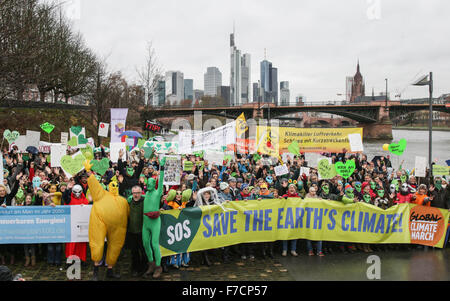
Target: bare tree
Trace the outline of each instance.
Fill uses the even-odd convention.
[[[149,97],[152,96],[153,92],[157,86],[158,82],[162,77],[162,68],[157,61],[156,52],[151,41],[147,42],[145,64],[140,68],[136,68],[137,73],[139,82],[145,89],[148,93]],[[146,99],[145,102],[148,103],[148,99]]]

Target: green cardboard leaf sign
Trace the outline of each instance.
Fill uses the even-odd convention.
[[[93,165],[91,169],[95,172],[103,176],[106,172],[108,169],[110,165],[110,161],[108,158],[104,158],[101,160],[95,160],[91,161],[91,165],[92,163]]]
[[[393,154],[400,156],[404,153],[405,149],[406,149],[407,143],[406,139],[401,139],[398,143],[394,143],[390,144],[388,150]]]
[[[330,162],[326,159],[323,159],[319,161],[318,166],[318,171],[322,179],[331,179],[336,176],[336,170],[334,165],[329,163]]]
[[[83,134],[81,135],[79,135],[78,138],[78,144],[82,144],[81,145],[89,143],[88,142],[88,141]]]
[[[343,162],[339,162],[335,163],[335,166],[337,174],[341,176],[345,179],[347,179],[352,175],[356,168],[355,161],[353,160],[347,160],[345,164]]]
[[[4,131],[3,136],[8,142],[10,144],[17,140],[20,135],[20,133],[16,131],[14,131],[12,132],[8,129]]]
[[[299,149],[300,147],[297,141],[295,139],[288,147],[289,152],[295,155],[299,156],[300,154],[300,153]]]
[[[71,132],[75,135],[78,136],[82,131],[82,127],[80,126],[74,126],[70,128]]]
[[[48,134],[50,134],[54,129],[55,127],[56,126],[47,122],[45,123],[40,125],[41,129]]]
[[[150,158],[152,154],[152,150],[154,150],[150,147],[146,147],[142,148],[144,149],[144,156],[147,160],[148,159]]]
[[[79,172],[84,168],[83,163],[85,160],[85,158],[81,153],[74,158],[71,157],[73,156],[66,155],[62,157],[60,162],[62,167],[64,171],[68,172],[69,174],[73,176]]]
[[[88,146],[85,148],[81,149],[81,151],[84,157],[88,160],[92,160],[94,157],[93,149],[89,146]]]
[[[173,229],[173,231],[161,231],[160,238],[160,245],[165,248],[176,253],[177,254],[186,253],[190,246],[198,231],[200,224],[202,213],[201,207],[193,207],[180,210],[172,210],[165,214],[161,214],[161,227],[165,229]],[[173,233],[179,229],[184,229],[189,227],[189,231],[184,230],[182,235]]]
[[[74,136],[68,141],[68,145],[72,147],[76,147],[78,144],[78,138],[75,136]]]

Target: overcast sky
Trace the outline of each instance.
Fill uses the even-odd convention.
[[[159,61],[165,71],[178,70],[184,73],[184,77],[194,79],[194,89],[204,89],[203,77],[207,67],[216,65],[222,73],[223,85],[230,85],[230,58],[229,37],[235,21],[237,47],[244,53],[250,53],[252,61],[252,82],[257,82],[260,77],[260,61],[264,59],[264,48],[267,48],[267,58],[278,70],[278,81],[290,81],[291,101],[299,94],[305,95],[308,101],[343,100],[337,93],[345,94],[345,77],[355,75],[358,58],[366,85],[366,95],[370,94],[374,87],[376,95],[385,90],[385,78],[389,78],[389,91],[393,94],[402,93],[402,98],[428,97],[427,87],[410,87],[411,82],[421,75],[433,71],[435,81],[435,96],[450,92],[450,27],[448,23],[450,1],[444,0],[243,0],[88,0],[68,0],[67,13],[73,21],[74,27],[82,33],[88,45],[100,56],[108,56],[108,63],[111,70],[120,70],[131,82],[136,80],[135,68],[144,63],[146,41],[152,41]]]

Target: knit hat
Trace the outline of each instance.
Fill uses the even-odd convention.
[[[249,188],[249,185],[246,183],[245,183],[241,185],[241,190],[244,190],[245,188]]]
[[[351,189],[352,191],[353,189],[351,185],[347,183],[345,186],[345,189],[346,191]]]
[[[236,178],[232,176],[228,178],[228,182],[237,182]]]

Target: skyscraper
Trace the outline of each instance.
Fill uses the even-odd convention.
[[[204,75],[204,92],[205,96],[216,96],[217,94],[217,87],[221,86],[222,84],[222,74],[218,68],[216,67],[209,67],[208,66],[207,71]]]
[[[278,75],[277,68],[273,67],[272,63],[266,60],[263,60],[260,65],[261,71],[260,69],[261,75],[261,86],[264,90],[263,101],[272,103],[277,104],[278,100]]]
[[[250,101],[251,89],[250,90],[251,76],[251,55],[249,54],[244,54],[241,59],[241,104],[249,103]]]
[[[283,81],[281,82],[280,83],[280,104],[285,106],[289,105],[290,101],[290,97],[289,82],[287,81]]]
[[[223,98],[226,102],[227,105],[231,104],[230,103],[230,87],[228,86],[221,86],[217,87],[217,96]]]
[[[184,74],[179,71],[166,71],[165,82],[166,103],[168,102],[172,105],[179,105],[184,97]]]
[[[251,90],[250,86],[251,78],[251,58],[250,54],[241,55],[241,51],[236,47],[235,42],[235,33],[233,32],[230,36],[231,67],[230,72],[230,104],[235,105],[240,105],[244,103],[248,103],[251,98]]]
[[[184,99],[189,100],[194,100],[193,87],[193,79],[185,79],[184,82]]]

